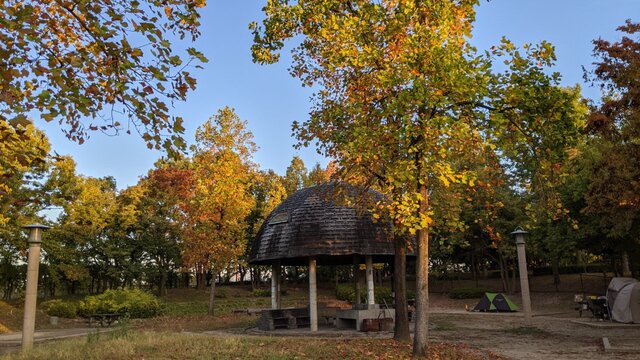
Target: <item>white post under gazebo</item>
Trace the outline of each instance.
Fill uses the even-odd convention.
[[[374,286],[373,273],[373,264],[371,255],[367,255],[365,258],[366,270],[366,275],[367,297],[367,303],[368,307],[369,307],[375,304]]]
[[[309,304],[310,326],[310,331],[314,332],[318,331],[318,317],[317,294],[317,287],[316,274],[317,270],[316,265],[316,259],[312,256],[309,260]]]
[[[272,265],[271,290],[271,299],[272,309],[281,309],[281,264],[280,260],[275,260]]]

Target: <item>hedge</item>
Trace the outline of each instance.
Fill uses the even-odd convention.
[[[125,315],[131,318],[146,318],[155,316],[161,314],[161,305],[158,299],[154,296],[141,290],[135,289],[133,290],[108,290],[101,295],[93,296],[89,296],[80,302],[78,312],[81,316],[86,317],[90,316],[91,314],[110,313]]]
[[[55,316],[63,318],[74,318],[77,316],[78,308],[77,304],[72,302],[66,302],[60,299],[56,299],[54,300],[50,300],[42,303],[41,306],[44,310],[49,316]]]

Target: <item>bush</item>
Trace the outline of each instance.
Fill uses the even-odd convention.
[[[254,297],[270,297],[271,295],[271,290],[269,289],[265,289],[255,288],[252,293]]]
[[[354,303],[355,299],[355,291],[352,284],[338,284],[336,288],[336,298],[339,300],[347,301],[351,303]]]
[[[95,296],[89,296],[80,302],[78,313],[82,316],[87,317],[92,314],[109,313],[124,315],[130,318],[146,318],[155,316],[160,314],[161,310],[161,304],[155,296],[140,290],[108,290],[103,294]]]
[[[481,298],[484,293],[489,291],[487,289],[479,288],[459,288],[450,290],[448,294],[449,298],[454,299],[468,299]]]
[[[54,300],[50,300],[42,303],[41,306],[44,310],[49,316],[54,316],[64,318],[76,318],[78,310],[77,304],[70,302],[66,302],[59,299]]]
[[[393,305],[394,302],[392,292],[390,288],[384,287],[375,287],[374,290],[375,299],[375,303],[378,304],[384,305],[386,301],[387,306],[388,305]]]

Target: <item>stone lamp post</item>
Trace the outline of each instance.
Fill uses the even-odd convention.
[[[528,232],[519,227],[510,234],[514,235],[516,242],[519,267],[519,272],[521,291],[523,309],[526,324],[530,326],[532,317],[531,312],[531,304],[529,288],[528,273],[526,257],[525,241],[524,239]]]
[[[40,252],[42,232],[50,227],[40,224],[32,224],[22,227],[30,231],[28,242],[28,257],[25,302],[23,323],[22,350],[27,351],[33,348],[35,324],[38,280],[39,265],[40,259]]]

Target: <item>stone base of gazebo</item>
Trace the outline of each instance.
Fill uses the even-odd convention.
[[[265,331],[270,331],[278,329],[289,329],[308,328],[310,324],[309,308],[289,308],[287,309],[269,309],[261,311],[261,316],[257,324],[259,329]]]
[[[395,318],[395,309],[381,309],[378,304],[370,305],[361,304],[360,306],[352,309],[320,308],[319,317],[325,319],[324,323],[329,324],[334,323],[327,320],[335,318],[334,326],[338,329],[354,329],[357,331],[371,331],[362,326],[366,320],[370,320],[388,323],[392,325]],[[271,331],[281,329],[289,329],[310,328],[310,320],[309,308],[288,308],[286,309],[268,309],[262,310],[260,318],[257,325],[260,330],[267,331]]]
[[[337,310],[336,317],[336,327],[339,329],[355,328],[358,332],[362,330],[362,324],[365,319],[391,319],[395,319],[395,309],[380,309],[378,305],[372,306],[370,305],[368,309],[343,309]]]

